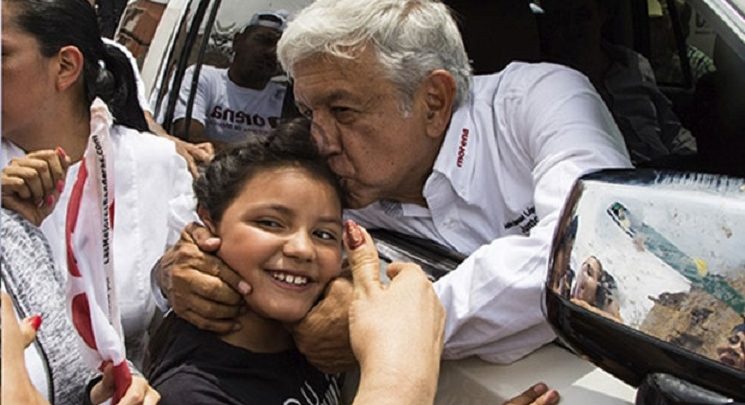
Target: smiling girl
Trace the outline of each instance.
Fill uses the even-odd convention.
[[[253,293],[246,298],[248,311],[239,317],[240,330],[221,336],[198,329],[172,313],[167,318],[154,339],[153,362],[149,376],[152,384],[161,393],[161,404],[206,403],[233,404],[256,403],[337,403],[339,398],[339,376],[325,374],[311,366],[296,348],[286,326],[302,319],[317,300],[328,282],[340,273],[342,253],[342,192],[335,177],[316,153],[303,120],[281,126],[267,138],[258,138],[219,153],[194,185],[200,216],[207,227],[222,240],[218,255],[253,287]]]

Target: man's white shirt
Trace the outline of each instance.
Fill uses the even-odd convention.
[[[459,358],[475,355],[489,361],[507,363],[518,359],[553,339],[554,335],[542,312],[542,290],[546,277],[549,252],[555,226],[565,199],[576,179],[583,174],[600,168],[631,167],[623,139],[606,107],[588,80],[580,73],[557,65],[513,63],[498,74],[476,77],[468,99],[453,115],[438,156],[423,191],[428,207],[382,201],[347,214],[369,227],[389,229],[433,240],[469,256],[457,269],[436,282],[434,286],[447,312],[444,358]]]

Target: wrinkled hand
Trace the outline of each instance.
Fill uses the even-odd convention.
[[[199,175],[198,166],[202,164],[206,164],[210,162],[214,156],[214,149],[212,144],[208,142],[197,144],[193,144],[174,137],[170,138],[175,142],[176,152],[185,159],[190,172],[195,179]]]
[[[352,369],[357,363],[351,349],[349,339],[348,316],[348,308],[353,296],[353,287],[351,282],[344,278],[337,278],[328,285],[323,299],[297,324],[292,329],[293,336],[297,347],[306,357],[308,361],[322,371],[329,373],[343,372]]]
[[[245,307],[242,295],[250,294],[250,287],[241,277],[214,254],[219,248],[220,240],[212,235],[206,228],[192,222],[182,231],[180,240],[161,257],[158,281],[176,314],[201,329],[223,334],[236,330],[240,324],[234,320]]]
[[[386,270],[391,282],[384,287],[380,280],[379,260],[372,239],[366,231],[351,221],[346,221],[344,241],[354,280],[354,297],[349,310],[349,324],[352,349],[360,364],[361,374],[360,389],[355,403],[373,403],[383,395],[395,395],[395,403],[412,403],[431,404],[434,398],[443,346],[445,311],[426,276],[419,266],[411,263],[391,263]]]
[[[11,160],[9,164],[2,171],[2,206],[20,214],[26,219],[37,226],[52,212],[59,197],[64,188],[66,173],[71,162],[69,158],[60,147],[55,150],[43,150],[32,152],[21,158]]]
[[[144,378],[139,376],[132,376],[132,381],[124,396],[120,400],[116,405],[154,405],[159,402],[160,396],[158,392],[154,390]],[[114,383],[113,365],[109,364],[103,369],[103,376],[102,380],[95,384],[91,390],[90,399],[93,404],[99,404],[107,400],[113,396],[115,388]]]
[[[1,403],[12,404],[47,405],[48,403],[41,394],[35,388],[31,382],[25,364],[24,350],[34,340],[39,323],[40,318],[30,317],[18,322],[13,311],[13,304],[7,293],[1,293],[2,311],[0,322],[2,322],[2,351],[1,355],[2,369]]]
[[[504,405],[553,405],[559,403],[559,393],[554,390],[550,390],[544,383],[538,383],[521,394],[507,401]]]

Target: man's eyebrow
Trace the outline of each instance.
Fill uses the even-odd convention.
[[[328,93],[322,94],[318,97],[313,100],[316,103],[327,104],[331,104],[339,101],[340,100],[355,100],[355,96],[351,93],[345,90],[335,90]]]
[[[326,101],[330,103],[338,101],[341,99],[349,98],[353,98],[352,94],[344,90],[338,90],[329,94],[324,97]]]
[[[355,95],[345,90],[335,90],[329,93],[322,94],[309,100],[311,104],[318,105],[326,105],[331,104],[337,102],[341,100],[347,100],[355,102],[360,102]],[[296,99],[296,106],[301,109],[310,109],[308,104]]]

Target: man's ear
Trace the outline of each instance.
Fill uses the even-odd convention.
[[[439,138],[443,136],[451,118],[456,92],[456,83],[454,78],[451,73],[443,69],[438,69],[431,72],[424,80],[422,88],[419,90],[424,92],[425,111],[427,124],[427,135],[434,138]]]
[[[64,91],[76,84],[83,73],[84,65],[84,57],[81,51],[75,46],[69,45],[61,48],[57,54],[57,59],[58,63],[56,67],[56,82],[57,90]]]
[[[200,205],[197,209],[197,212],[200,218],[205,225],[213,235],[217,235],[217,228],[212,220],[210,215],[207,209]]]

